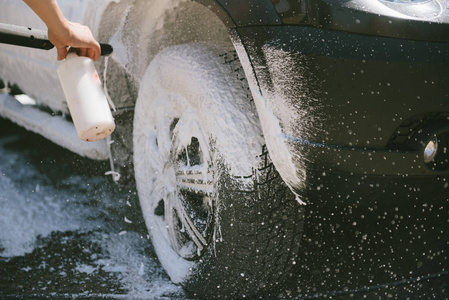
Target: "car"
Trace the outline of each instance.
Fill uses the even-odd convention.
[[[270,297],[290,289],[308,296],[335,290],[350,293],[447,275],[448,254],[449,104],[449,0],[172,0],[130,0],[114,1],[60,0],[59,5],[66,18],[89,26],[99,41],[110,43],[114,48],[112,56],[101,58],[96,65],[113,109],[116,127],[111,139],[89,143],[77,139],[56,73],[57,63],[55,52],[5,45],[0,46],[0,77],[7,88],[13,84],[29,97],[2,95],[0,105],[1,115],[81,155],[98,160],[110,160],[112,178],[120,184],[136,184],[145,223],[159,260],[172,280],[196,297],[214,298]],[[40,29],[46,27],[21,1],[1,0],[0,22]]]

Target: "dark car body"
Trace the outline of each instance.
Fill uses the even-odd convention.
[[[403,1],[399,0],[341,1],[322,0],[312,1],[268,1],[198,1],[213,10],[229,28],[247,56],[246,73],[267,101],[277,101],[272,95],[282,94],[283,101],[272,105],[284,105],[286,109],[273,110],[285,135],[274,143],[285,143],[301,180],[289,183],[307,203],[309,213],[303,245],[304,257],[308,264],[301,286],[316,286],[322,291],[342,288],[359,290],[363,287],[422,278],[437,272],[447,275],[449,168],[448,160],[449,114],[449,13],[448,1]],[[295,111],[288,120],[283,114],[284,110]],[[326,250],[316,252],[316,244]],[[437,144],[437,149],[427,148]]]
[[[243,4],[226,1],[199,1],[206,5],[213,5],[227,25],[235,31],[248,55],[253,72],[262,94],[288,86],[286,93],[287,106],[305,111],[305,115],[298,114],[298,119],[286,124],[281,121],[283,132],[288,136],[292,151],[306,151],[308,160],[318,164],[324,164],[330,171],[377,176],[441,176],[448,173],[445,159],[434,163],[424,162],[422,146],[436,135],[445,136],[448,107],[447,69],[449,54],[449,15],[444,1],[386,1],[288,1],[290,10],[278,14],[270,1],[247,1]],[[280,58],[266,54],[266,49],[281,53],[289,60],[281,66],[273,60]],[[379,6],[384,6],[384,15],[380,14]],[[429,13],[432,8],[437,11]]]

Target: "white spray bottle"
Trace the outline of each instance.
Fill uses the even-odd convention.
[[[80,139],[90,142],[99,140],[107,137],[115,130],[115,124],[110,109],[99,78],[92,60],[90,58],[78,56],[74,51],[69,51],[64,62],[61,63],[57,71],[67,102],[70,113],[78,135]]]

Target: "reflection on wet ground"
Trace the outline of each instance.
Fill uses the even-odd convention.
[[[50,298],[77,299],[83,298],[142,299],[187,299],[182,289],[171,283],[155,257],[141,214],[135,188],[119,189],[104,173],[108,171],[109,163],[92,161],[73,154],[33,134],[20,129],[11,123],[0,119],[0,259],[0,298],[13,299]],[[369,205],[345,207],[308,205],[306,226],[298,266],[298,275],[293,276],[292,288],[287,289],[279,298],[318,299],[443,299],[449,296],[448,247],[448,213],[446,201],[411,206],[405,211],[394,205],[383,210],[373,202]],[[442,197],[429,191],[429,198]],[[421,218],[409,220],[412,215]]]

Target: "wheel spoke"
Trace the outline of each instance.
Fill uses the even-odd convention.
[[[184,172],[180,171],[176,174],[177,184],[179,188],[200,193],[207,195],[211,195],[213,192],[213,188],[212,173],[210,172],[204,173],[200,171],[194,171],[190,170]]]
[[[207,244],[206,240],[201,233],[196,227],[194,223],[188,215],[183,206],[179,206],[178,209],[179,216],[184,227],[187,231],[192,240],[195,244],[200,252],[201,251],[202,251]]]
[[[165,222],[168,226],[167,227],[168,233],[169,231],[169,236],[171,243],[174,247],[175,249],[179,249],[179,244],[176,236],[176,232],[177,228],[173,225],[177,223],[174,222],[174,217],[172,202],[170,198],[164,200],[165,221]]]

